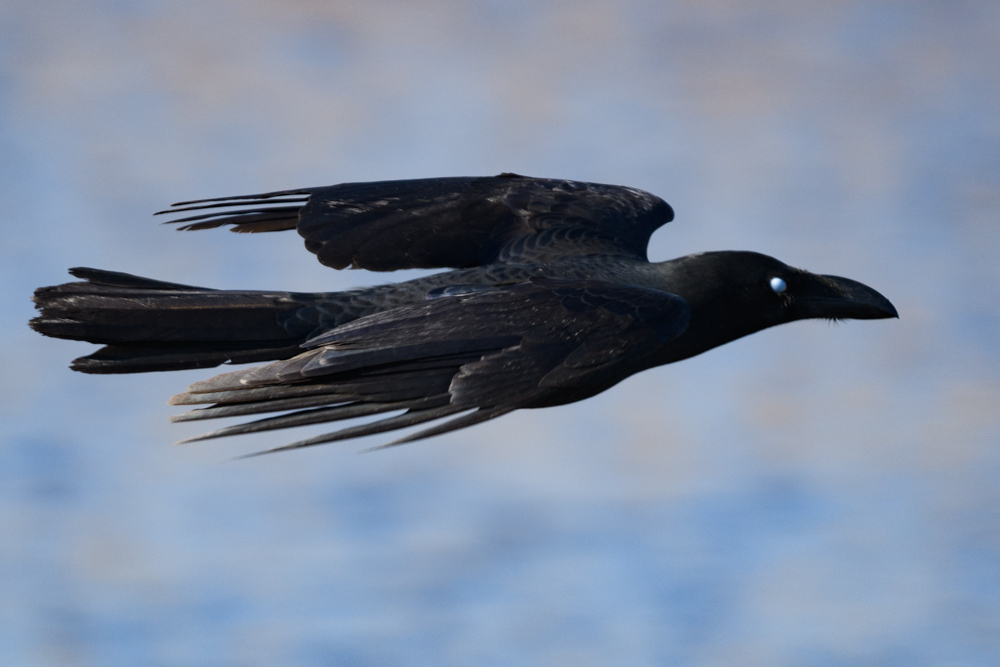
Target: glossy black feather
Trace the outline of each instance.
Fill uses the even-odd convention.
[[[895,307],[873,289],[849,279],[808,273],[758,253],[730,251],[695,254],[660,263],[648,263],[645,250],[651,233],[674,216],[670,207],[656,196],[626,187],[503,174],[484,178],[463,177],[345,184],[179,203],[166,213],[181,214],[181,229],[195,230],[230,225],[234,231],[257,232],[297,229],[324,265],[379,270],[452,266],[455,270],[400,283],[344,292],[316,293],[221,291],[93,269],[71,270],[82,281],[42,288],[34,294],[40,313],[30,324],[44,335],[98,342],[106,347],[74,362],[73,369],[96,373],[166,370],[266,361],[271,363],[199,381],[169,401],[174,405],[203,406],[173,418],[177,421],[271,415],[188,439],[197,440],[375,416],[377,421],[348,427],[269,451],[306,447],[444,420],[391,442],[386,447],[463,428],[520,409],[558,405],[587,398],[644,369],[684,359],[768,327],[804,318],[895,318]]]
[[[470,267],[494,263],[542,262],[573,256],[598,254],[646,260],[645,248],[653,231],[673,218],[673,211],[663,200],[643,191],[627,187],[504,174],[494,177],[457,177],[345,184],[222,200],[204,200],[214,207],[289,201],[279,195],[308,193],[308,199],[301,207],[249,208],[214,212],[176,219],[188,231],[231,224],[234,231],[269,231],[295,228],[293,217],[297,210],[297,229],[323,264],[339,269],[349,267],[383,271],[411,268]],[[189,202],[162,213],[185,212],[204,208]]]
[[[215,405],[178,416],[178,421],[314,408],[244,426],[224,428],[197,439],[324,422],[399,409],[417,409],[413,401],[432,401],[420,408],[448,406],[502,412],[563,402],[567,396],[580,397],[601,392],[644,365],[650,354],[686,329],[690,310],[681,298],[654,290],[592,282],[543,280],[481,292],[467,293],[385,311],[355,320],[306,343],[313,348],[293,358],[197,383],[171,402],[178,404],[195,403],[200,392],[218,401]],[[259,392],[267,387],[272,391],[247,401],[240,392]],[[589,363],[581,363],[588,349],[596,351]],[[301,393],[309,385],[318,384],[319,392]]]
[[[36,331],[52,337],[73,339],[105,344],[99,351],[74,361],[74,370],[92,373],[123,373],[210,367],[227,362],[244,363],[291,356],[297,353],[302,339],[316,329],[316,323],[299,318],[300,313],[315,303],[315,295],[288,292],[222,291],[151,280],[121,273],[78,267],[70,272],[87,281],[37,289],[34,298],[40,314],[29,323]]]

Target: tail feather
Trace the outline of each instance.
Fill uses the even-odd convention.
[[[127,373],[212,367],[226,362],[245,363],[289,358],[301,351],[299,346],[313,330],[315,323],[299,316],[301,310],[316,302],[318,295],[283,292],[225,291],[158,281],[122,273],[77,267],[69,272],[85,281],[41,288],[35,292],[34,299],[40,314],[29,323],[37,331],[48,336],[86,341],[106,345],[95,353],[75,360],[71,366],[75,370],[91,373]]]
[[[154,372],[207,368],[213,368],[225,363],[234,364],[256,363],[289,358],[302,351],[298,344],[284,345],[277,343],[269,345],[270,341],[258,341],[248,344],[248,349],[240,349],[237,343],[212,345],[202,342],[193,342],[188,344],[172,346],[158,343],[113,344],[104,346],[96,352],[73,360],[70,365],[71,370],[92,374],[116,374]]]

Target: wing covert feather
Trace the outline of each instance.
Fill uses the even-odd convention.
[[[307,247],[325,265],[339,269],[350,267],[379,271],[415,268],[465,268],[493,263],[543,263],[579,255],[608,255],[644,260],[649,239],[654,230],[674,218],[670,205],[652,194],[628,187],[565,180],[533,178],[507,173],[492,177],[458,177],[351,183],[241,197],[185,202],[168,212],[200,211],[197,215],[175,220],[191,230],[231,225],[233,231],[260,232],[297,228]],[[288,206],[288,202],[302,202],[301,206]]]
[[[251,425],[221,429],[206,438],[406,409],[414,416],[373,422],[370,430],[345,430],[351,434],[377,433],[476,408],[478,416],[459,419],[447,428],[458,428],[517,409],[561,404],[597,393],[652,365],[657,351],[688,328],[690,308],[682,298],[659,290],[594,281],[565,281],[538,279],[527,283],[433,299],[364,317],[336,328],[308,343],[312,348],[293,358],[220,376],[196,384],[173,401],[178,404],[194,404],[220,399],[216,404],[181,417],[186,420],[303,409],[282,419],[271,418]],[[331,441],[324,436],[308,444]],[[331,439],[348,438],[338,431]]]

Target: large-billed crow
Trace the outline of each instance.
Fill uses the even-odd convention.
[[[894,306],[874,289],[845,278],[807,273],[759,253],[736,251],[706,252],[652,264],[645,250],[651,233],[674,217],[670,205],[654,195],[626,187],[504,174],[495,177],[426,179],[347,184],[179,203],[164,213],[198,212],[175,220],[186,231],[231,225],[234,232],[297,230],[325,266],[381,270],[449,267],[453,270],[402,283],[342,292],[316,293],[212,290],[88,268],[69,271],[83,281],[38,289],[34,298],[41,313],[30,325],[45,335],[104,344],[96,353],[74,360],[72,369],[90,373],[123,373],[213,367],[223,363],[272,362],[200,381],[169,401],[176,405],[212,404],[174,417],[178,421],[280,412],[284,414],[216,430],[195,440],[396,412],[400,414],[276,448],[290,449],[394,430],[454,415],[459,415],[389,444],[407,442],[475,424],[518,409],[560,405],[596,395],[636,372],[683,359],[768,327],[804,318],[867,319],[898,317]]]

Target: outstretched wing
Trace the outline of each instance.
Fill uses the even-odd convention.
[[[443,297],[361,318],[307,342],[310,349],[291,359],[221,375],[196,384],[170,401],[177,405],[215,404],[174,418],[179,421],[288,411],[292,413],[225,428],[200,436],[196,440],[326,422],[402,410],[403,414],[298,442],[278,449],[302,447],[397,429],[465,412],[469,413],[392,443],[411,441],[474,424],[518,409],[562,404],[589,397],[652,365],[653,354],[686,329],[691,315],[687,302],[675,295],[656,290],[590,281],[541,280],[487,291]]]
[[[343,184],[246,196],[178,203],[164,213],[203,211],[171,222],[184,223],[180,230],[194,230],[231,225],[236,232],[258,232],[297,229],[322,264],[339,269],[349,267],[380,271],[414,268],[463,268],[492,263],[542,263],[579,255],[609,255],[645,260],[647,243],[654,230],[673,219],[673,211],[664,200],[641,190],[620,186],[527,177],[507,173],[492,177],[457,177]]]

